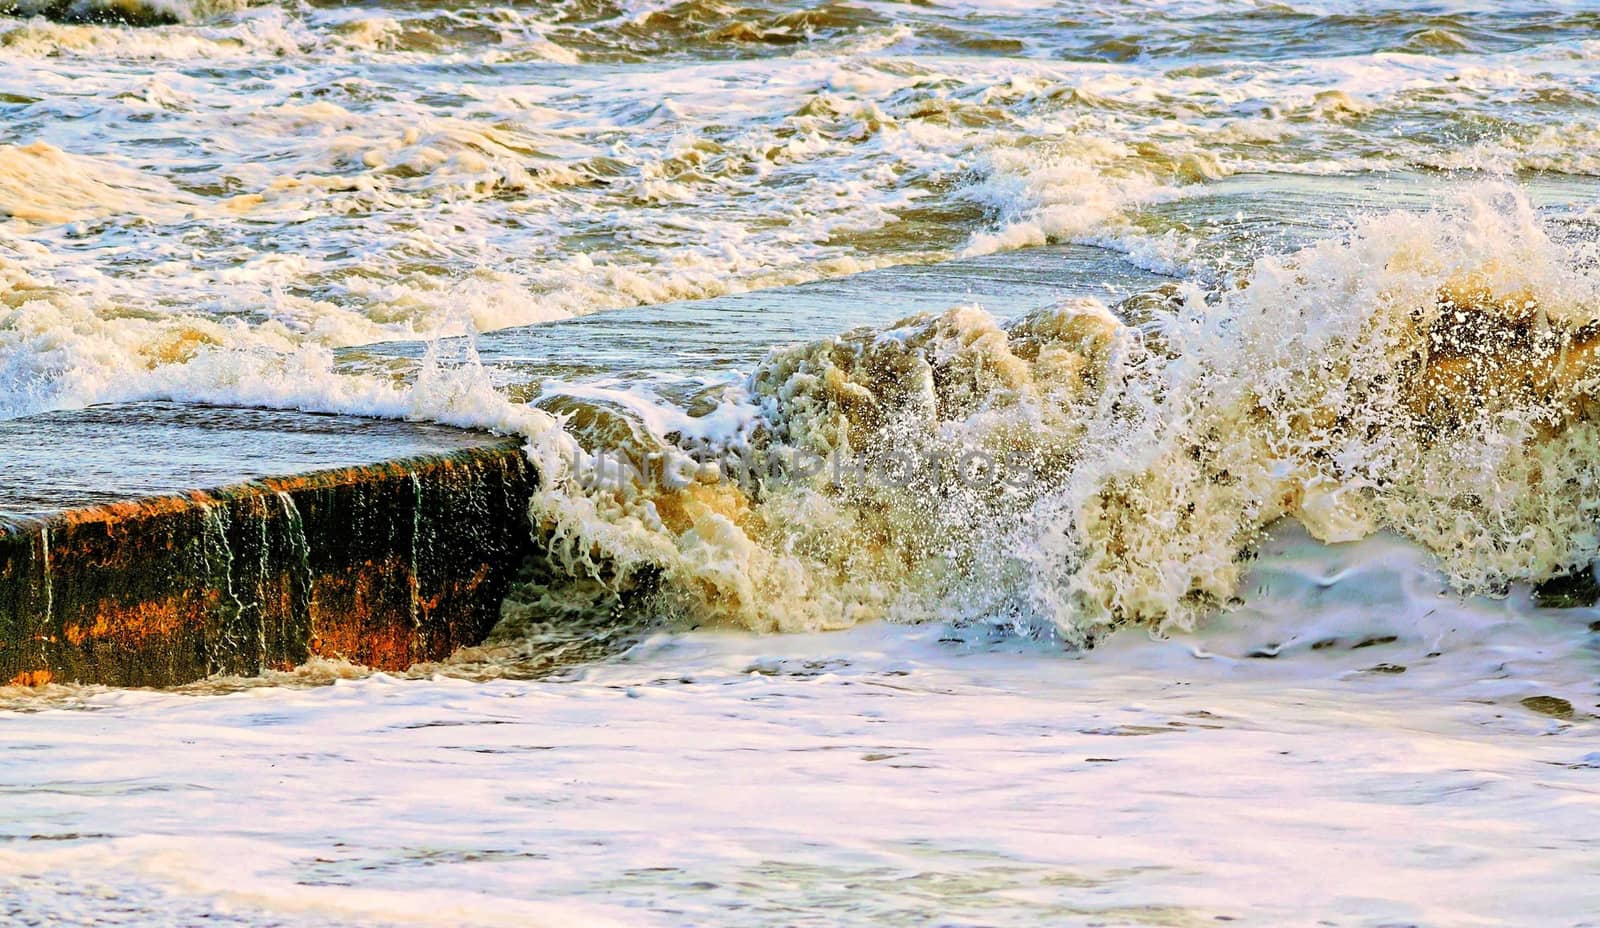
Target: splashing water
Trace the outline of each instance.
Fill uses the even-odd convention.
[[[1557,243],[1518,191],[1493,185],[1472,191],[1456,209],[1368,218],[1345,237],[1261,261],[1211,291],[1189,283],[1127,300],[1113,310],[1096,301],[1069,303],[1004,323],[977,307],[960,307],[773,353],[717,401],[740,414],[716,413],[633,430],[656,450],[710,445],[713,460],[677,487],[633,471],[587,495],[573,484],[545,493],[534,509],[553,526],[568,571],[593,568],[596,549],[629,569],[661,572],[684,613],[765,628],[832,628],[876,617],[968,616],[1025,627],[1046,626],[1075,641],[1114,621],[1136,620],[1188,626],[1232,597],[1266,526],[1291,516],[1330,544],[1390,530],[1426,546],[1459,589],[1484,592],[1581,568],[1597,555],[1593,362],[1600,298],[1593,243]],[[840,481],[837,466],[741,482],[725,461],[751,449],[773,458],[903,455],[925,465],[905,482]],[[1020,468],[974,482],[956,466],[961,460]]]

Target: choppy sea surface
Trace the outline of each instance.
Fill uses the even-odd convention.
[[[523,436],[546,481],[531,514],[548,556],[531,565],[487,646],[397,677],[325,660],[263,681],[220,680],[165,693],[71,687],[0,691],[0,914],[16,925],[800,925],[1600,925],[1600,609],[1540,584],[1587,571],[1600,548],[1600,8],[1581,2],[853,2],[263,3],[234,0],[0,0],[0,417],[151,399],[342,412],[491,428]],[[1019,310],[988,289],[906,296],[911,268],[1045,280],[1047,304]],[[903,480],[840,481],[828,468],[731,469],[732,462],[805,458],[874,473],[910,458]],[[662,475],[617,465],[649,457]]]

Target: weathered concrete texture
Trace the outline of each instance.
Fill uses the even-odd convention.
[[[526,506],[538,478],[515,442],[475,433],[356,419],[142,404],[13,421],[0,430],[0,460],[15,468],[20,434],[70,460],[76,452],[103,464],[121,454],[145,482],[166,463],[174,481],[194,473],[170,463],[205,448],[214,476],[225,471],[230,452],[250,466],[219,489],[165,494],[75,507],[61,506],[71,488],[41,486],[8,500],[0,479],[0,682],[76,681],[139,686],[179,684],[217,673],[249,675],[299,664],[312,654],[337,655],[387,670],[447,656],[458,646],[480,642],[496,621],[506,589],[532,546]],[[118,418],[125,422],[121,446],[60,447],[62,439],[90,427],[100,439],[115,436]],[[314,468],[297,452],[296,437],[310,434],[326,452]],[[164,446],[145,446],[135,440],[142,433],[160,435]],[[307,470],[298,476],[270,476],[274,471]],[[54,511],[38,501],[56,499]]]

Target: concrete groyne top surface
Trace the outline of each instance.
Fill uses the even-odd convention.
[[[481,448],[513,446],[515,439],[440,425],[287,411],[145,402],[40,414],[0,422],[0,521],[44,518],[69,510],[231,486],[264,478],[297,475]]]

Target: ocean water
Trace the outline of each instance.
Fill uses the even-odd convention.
[[[0,417],[150,398],[337,412],[492,428],[521,436],[547,479],[531,514],[549,555],[529,567],[490,643],[393,677],[326,660],[260,681],[218,680],[165,693],[59,687],[1,693],[0,910],[12,924],[320,924],[1595,925],[1600,917],[1600,609],[1554,606],[1534,588],[1600,558],[1600,9],[1581,2],[863,2],[259,3],[230,0],[0,0]]]

